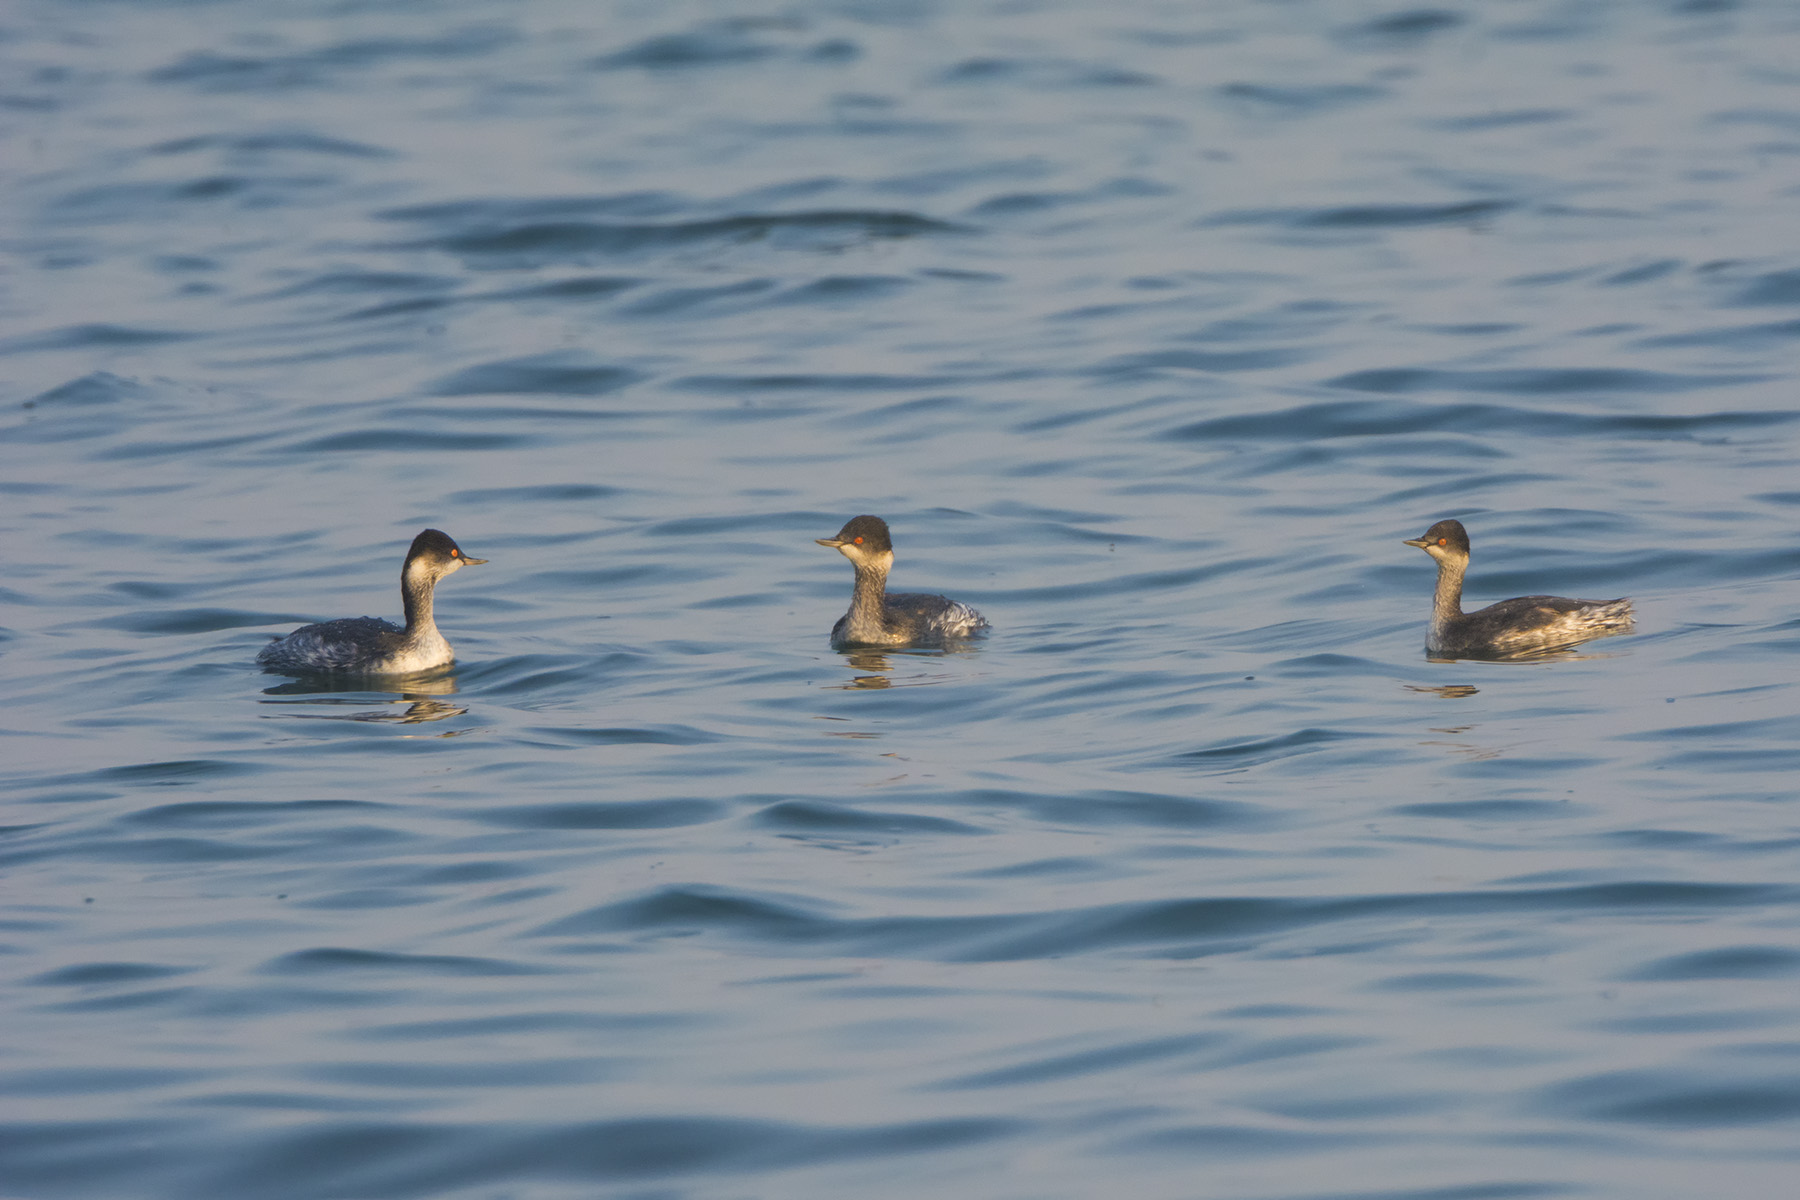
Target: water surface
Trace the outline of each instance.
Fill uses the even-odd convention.
[[[4,870],[0,1192],[39,1198],[670,1197],[1659,1197],[1788,1195],[1800,1141],[1800,689],[1800,411],[1791,361],[1800,330],[1800,20],[1786,4],[858,4],[83,4],[26,0],[0,17],[0,533],[0,869]],[[426,525],[490,560],[438,594],[455,671],[391,691],[259,674],[256,649],[305,620],[397,612],[399,556]],[[1422,651],[1432,564],[1399,542],[1452,515],[1472,531],[1471,602],[1539,591],[1637,600],[1641,631],[1541,663],[1430,662]],[[850,593],[847,564],[812,542],[863,511],[892,523],[900,588],[944,590],[988,614],[994,633],[956,653],[832,653],[825,638]]]

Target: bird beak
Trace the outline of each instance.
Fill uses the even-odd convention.
[[[1426,549],[1430,544],[1428,539],[1422,537],[1413,539],[1404,539],[1402,544],[1404,544],[1422,549]]]
[[[817,544],[832,548],[841,548],[845,543],[841,538],[821,538],[815,540]]]
[[[466,565],[482,565],[488,563],[489,560],[474,558],[464,555],[462,555],[462,562]]]

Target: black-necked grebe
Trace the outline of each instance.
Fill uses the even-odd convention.
[[[433,617],[433,592],[438,580],[466,565],[482,564],[488,560],[468,558],[448,535],[435,529],[425,529],[413,540],[402,569],[402,593],[406,623],[404,628],[373,617],[349,618],[305,626],[263,648],[256,660],[267,669],[284,672],[334,672],[385,675],[411,674],[443,667],[454,661],[453,649],[437,629]]]
[[[975,609],[940,595],[885,593],[886,580],[894,560],[888,525],[879,517],[863,514],[848,521],[835,537],[815,539],[821,545],[838,549],[856,568],[851,607],[832,629],[831,640],[833,647],[930,645],[967,637],[990,625]]]
[[[1511,657],[1573,645],[1589,639],[1631,631],[1634,625],[1630,600],[1590,601],[1542,595],[1508,599],[1467,615],[1461,611],[1462,584],[1470,560],[1470,543],[1464,526],[1454,518],[1438,521],[1421,537],[1404,541],[1427,552],[1439,565],[1432,614],[1425,649],[1436,656]]]

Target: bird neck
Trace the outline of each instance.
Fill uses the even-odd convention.
[[[423,563],[409,563],[403,569],[402,588],[406,633],[409,640],[417,640],[420,636],[435,632],[433,609],[433,597],[436,578]]]
[[[1434,596],[1433,624],[1441,627],[1463,616],[1461,601],[1464,577],[1468,563],[1467,558],[1443,558],[1438,560],[1438,572]]]
[[[862,563],[855,565],[855,579],[850,610],[851,625],[860,625],[867,622],[880,623],[885,611],[885,586],[889,567],[884,563]]]

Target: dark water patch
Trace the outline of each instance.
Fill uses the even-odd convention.
[[[1603,1073],[1553,1086],[1540,1092],[1530,1106],[1533,1111],[1556,1118],[1573,1118],[1675,1129],[1727,1129],[1793,1120],[1800,1115],[1800,1075],[1763,1075],[1759,1079],[1739,1073],[1725,1079],[1699,1067],[1682,1071],[1647,1068]]]
[[[107,323],[85,323],[0,339],[0,355],[78,349],[95,350],[164,344],[198,338],[200,334],[182,331],[150,329]]]
[[[93,457],[96,461],[123,462],[174,458],[188,460],[233,448],[266,441],[267,434],[258,432],[234,436],[167,441],[163,440],[137,439],[97,452]]]
[[[410,907],[434,902],[442,898],[438,890],[431,889],[388,887],[368,887],[332,892],[289,901],[292,908],[299,910],[372,912],[384,909]]]
[[[214,759],[188,759],[141,763],[101,769],[68,778],[72,781],[77,778],[105,784],[133,786],[184,786],[193,783],[251,776],[260,773],[261,768],[253,765]]]
[[[155,635],[191,634],[280,623],[282,619],[278,614],[231,609],[191,608],[171,610],[141,610],[112,617],[96,623],[102,627]]]
[[[475,57],[488,54],[518,39],[520,35],[508,25],[483,23],[445,30],[434,37],[378,37],[344,41],[289,53],[193,51],[145,75],[150,83],[184,85],[209,93],[276,92],[326,86],[353,70],[362,71],[391,64]]]
[[[1701,912],[1792,901],[1793,890],[1766,885],[1629,882],[1558,887],[1325,898],[1232,897],[1122,904],[1021,914],[838,919],[791,899],[780,900],[700,885],[676,885],[560,919],[534,930],[536,936],[563,937],[617,934],[663,937],[721,933],[739,942],[758,940],[790,947],[811,946],[854,955],[918,957],[939,961],[1003,961],[1129,950],[1181,958],[1225,952],[1305,929],[1358,919],[1421,920],[1549,913],[1565,916]]]
[[[873,374],[784,374],[761,375],[694,375],[671,380],[670,386],[692,391],[731,394],[747,393],[841,391],[856,392],[904,391],[927,390],[969,382],[961,377]]]
[[[798,835],[825,834],[948,835],[955,836],[988,834],[989,830],[964,822],[910,813],[861,809],[821,801],[788,800],[765,806],[751,818],[755,825],[778,832]]]
[[[1660,259],[1614,272],[1601,278],[1598,282],[1605,286],[1629,286],[1661,279],[1680,270],[1684,263],[1677,259]]]
[[[1635,340],[1634,346],[1648,349],[1674,347],[1705,347],[1749,350],[1778,346],[1800,338],[1800,320],[1732,326],[1684,333],[1659,335]]]
[[[1416,8],[1389,13],[1336,31],[1336,40],[1356,48],[1391,50],[1420,46],[1434,35],[1462,26],[1466,19],[1458,12],[1434,8]]]
[[[1722,1010],[1706,1009],[1619,1017],[1593,1023],[1596,1029],[1628,1037],[1704,1034],[1774,1028],[1786,1023],[1787,1017],[1780,1012],[1767,1010]]]
[[[1476,972],[1436,971],[1393,976],[1372,982],[1368,987],[1370,991],[1404,993],[1507,989],[1526,986],[1528,981],[1523,979]]]
[[[67,987],[97,987],[139,983],[190,973],[199,968],[128,962],[87,963],[56,969],[22,981],[31,985]]]
[[[121,822],[150,829],[244,829],[253,826],[268,826],[290,820],[309,820],[321,817],[340,819],[388,807],[373,801],[183,801],[176,804],[161,804],[120,816]]]
[[[198,217],[203,213],[223,206],[235,213],[249,213],[300,205],[313,195],[340,183],[335,176],[320,174],[303,175],[235,174],[218,173],[176,181],[115,183],[81,189],[62,195],[45,217],[48,222],[82,229],[104,224],[139,226],[154,219],[173,224]]]
[[[1650,981],[1678,981],[1712,979],[1774,979],[1800,975],[1800,951],[1778,946],[1736,946],[1669,956],[1646,965],[1620,977],[1627,980]]]
[[[1561,801],[1542,801],[1511,799],[1472,799],[1460,801],[1428,802],[1397,805],[1385,810],[1394,814],[1424,818],[1497,823],[1530,822],[1582,815],[1585,811],[1582,807]]]
[[[1059,857],[1007,864],[966,873],[967,878],[1019,879],[1072,879],[1109,877],[1113,872],[1113,868],[1099,859],[1088,857]]]
[[[1227,771],[1236,771],[1315,752],[1340,742],[1369,739],[1375,735],[1323,728],[1310,728],[1275,737],[1244,742],[1232,742],[1174,755],[1174,761],[1184,764],[1195,764]]]
[[[1146,87],[1161,82],[1154,76],[1143,72],[1110,65],[1055,58],[1006,58],[996,56],[966,59],[943,71],[938,78],[946,85],[967,85],[1004,84],[1058,90],[1104,87]]]
[[[1323,386],[1386,394],[1403,394],[1434,391],[1469,391],[1524,395],[1576,395],[1586,393],[1684,393],[1765,381],[1769,376],[1741,374],[1691,375],[1623,368],[1575,368],[1468,370],[1406,367],[1359,371],[1323,381]],[[1723,418],[1755,423],[1774,423],[1793,419],[1793,414],[1741,413],[1708,415],[1700,417],[1640,415],[1613,417],[1591,417],[1587,420],[1616,421],[1622,429],[1684,429],[1696,422],[1709,424]],[[1532,413],[1533,420],[1548,414]]]
[[[725,302],[742,301],[765,297],[778,286],[773,279],[746,279],[718,285],[663,288],[638,297],[620,309],[621,315],[641,318],[670,316],[718,308]]]
[[[81,998],[45,1006],[48,1011],[73,1014],[112,1013],[134,1013],[140,1019],[152,1019],[148,1013],[161,1013],[173,1016],[186,1012],[196,989],[191,986],[137,989],[131,991],[85,995]]]
[[[592,59],[587,66],[601,71],[627,69],[662,70],[700,68],[756,62],[782,54],[783,44],[766,38],[774,25],[772,18],[757,22],[741,19],[712,22],[688,31],[653,36],[618,51]]]
[[[480,364],[460,370],[427,385],[427,394],[446,396],[502,394],[598,396],[610,394],[644,378],[640,372],[615,365],[598,362],[575,352],[556,352]]]
[[[1088,373],[1096,377],[1119,381],[1154,378],[1173,372],[1227,373],[1278,368],[1293,365],[1315,357],[1321,352],[1313,348],[1283,347],[1266,347],[1229,350],[1165,350],[1114,356],[1090,368]]]
[[[1293,1155],[1325,1152],[1355,1144],[1368,1145],[1371,1136],[1365,1132],[1354,1135],[1309,1130],[1281,1129],[1260,1126],[1213,1124],[1194,1124],[1169,1127],[1120,1139],[1107,1148],[1110,1153],[1126,1156],[1178,1154],[1193,1155],[1206,1160],[1262,1157],[1283,1158]],[[1392,1193],[1384,1193],[1380,1200],[1392,1200]]]
[[[292,952],[271,960],[258,969],[259,974],[277,976],[328,976],[369,973],[393,975],[400,978],[456,977],[497,977],[544,974],[547,969],[494,959],[465,956],[407,954],[329,947]]]
[[[688,1029],[711,1023],[711,1019],[692,1013],[652,1012],[503,1012],[471,1017],[385,1023],[342,1031],[347,1039],[377,1042],[419,1041],[436,1042],[537,1033],[589,1035],[608,1037],[668,1029]]]
[[[273,300],[320,295],[338,295],[361,296],[395,292],[414,293],[452,291],[459,283],[454,277],[410,272],[366,270],[332,270],[259,295],[244,297],[246,301]]]
[[[917,286],[917,281],[900,276],[866,275],[835,275],[820,278],[792,288],[768,299],[769,304],[833,305],[861,300],[881,299],[900,294]]]
[[[298,130],[276,131],[254,133],[226,133],[199,135],[173,139],[147,147],[144,153],[151,156],[173,156],[205,151],[218,151],[230,156],[259,157],[289,154],[312,155],[337,158],[372,159],[392,159],[400,156],[397,152],[380,146]]]
[[[1592,1191],[1586,1185],[1557,1182],[1513,1181],[1484,1182],[1479,1183],[1438,1187],[1383,1189],[1379,1191],[1362,1190],[1296,1194],[1283,1200],[1531,1200],[1536,1197],[1584,1195]]]
[[[471,228],[510,223],[526,223],[601,215],[645,218],[670,215],[687,207],[687,201],[676,193],[639,191],[606,195],[516,197],[438,202],[382,210],[375,214],[379,219]]]
[[[627,494],[632,489],[589,483],[560,483],[498,488],[468,489],[452,493],[446,498],[449,503],[458,505],[527,508],[540,504],[549,505],[571,504],[608,499]]]
[[[533,1182],[597,1184],[618,1181],[674,1179],[699,1174],[788,1170],[831,1162],[940,1152],[1002,1140],[1024,1131],[1023,1122],[991,1118],[951,1118],[876,1126],[810,1126],[772,1121],[700,1116],[645,1117],[567,1124],[488,1122],[478,1125],[323,1124],[268,1134],[224,1170],[200,1180],[190,1195],[232,1196],[241,1200],[295,1200],[299,1197],[375,1196],[403,1200],[478,1187],[515,1187]]]
[[[1718,412],[1698,415],[1598,414],[1472,402],[1434,404],[1392,400],[1361,400],[1314,403],[1276,411],[1213,418],[1172,428],[1163,436],[1178,441],[1309,441],[1338,438],[1376,438],[1429,433],[1492,434],[1540,437],[1602,435],[1623,438],[1714,440],[1800,422],[1800,412]],[[1436,372],[1365,372],[1351,384],[1358,389],[1378,392],[1433,389],[1457,390],[1448,379],[1433,379],[1428,383],[1418,375],[1435,376]]]
[[[516,449],[538,444],[543,440],[535,436],[494,433],[458,433],[424,430],[414,427],[372,427],[331,434],[281,447],[282,456],[357,452],[408,453],[478,452]]]
[[[619,293],[642,285],[644,280],[637,278],[609,276],[585,276],[482,294],[480,298],[488,301],[540,300],[574,301],[607,299]]]
[[[1800,268],[1791,268],[1762,273],[1755,276],[1729,302],[1742,306],[1788,306],[1800,304]]]
[[[1223,107],[1242,116],[1269,118],[1299,118],[1340,111],[1384,97],[1388,94],[1387,89],[1370,85],[1350,83],[1293,85],[1235,82],[1218,87],[1215,92]]]
[[[1225,1043],[1228,1039],[1223,1034],[1190,1034],[1126,1042],[1079,1052],[1048,1056],[1026,1063],[960,1075],[928,1085],[927,1091],[956,1091],[1038,1084],[1064,1079],[1085,1077],[1153,1061],[1164,1064]]]
[[[1425,118],[1419,122],[1425,127],[1450,132],[1477,132],[1528,125],[1547,124],[1570,120],[1577,115],[1575,110],[1559,108],[1520,108],[1446,117]]]
[[[623,800],[511,805],[466,811],[460,815],[490,824],[514,829],[557,830],[586,829],[655,829],[688,827],[718,820],[728,814],[727,806],[721,802],[696,798],[670,798],[638,801]]]
[[[1515,201],[1484,200],[1434,204],[1385,204],[1293,209],[1268,208],[1226,211],[1207,217],[1201,224],[1205,226],[1272,225],[1301,229],[1372,229],[1425,227],[1450,224],[1480,224],[1518,207]]]
[[[21,1069],[0,1072],[0,1086],[7,1095],[56,1097],[74,1095],[99,1095],[150,1090],[197,1082],[212,1077],[210,1072],[193,1069],[112,1066]]]
[[[805,212],[750,214],[676,222],[510,221],[500,217],[399,249],[436,249],[476,259],[519,266],[566,265],[570,256],[597,254],[622,255],[668,250],[712,242],[732,244],[764,244],[780,250],[840,251],[867,242],[962,235],[972,232],[966,227],[904,211],[822,210]]]
[[[591,693],[600,682],[639,661],[637,655],[613,654],[599,660],[565,655],[521,655],[488,661],[461,668],[458,676],[470,687],[478,688],[483,696],[493,698],[522,697],[542,701],[555,696]]]
[[[641,1073],[638,1060],[623,1057],[615,1058],[562,1056],[501,1061],[423,1063],[379,1060],[317,1064],[297,1073],[301,1078],[359,1088],[423,1090],[552,1087],[602,1083]]]
[[[1261,806],[1226,800],[1172,794],[1089,788],[1061,793],[986,788],[965,790],[955,795],[958,806],[970,811],[992,810],[1021,812],[1038,822],[1082,828],[1142,828],[1175,830],[1244,829],[1268,826],[1275,818]]]
[[[105,405],[127,400],[144,400],[154,395],[153,390],[135,380],[124,378],[107,371],[96,371],[40,393],[23,404],[25,408],[65,406]]]

